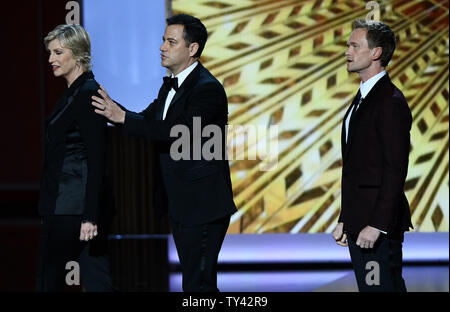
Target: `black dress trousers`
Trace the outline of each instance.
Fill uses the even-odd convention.
[[[389,238],[382,233],[372,249],[364,249],[356,245],[357,236],[351,235],[348,236],[348,244],[351,258],[358,286],[360,292],[407,292],[405,282],[402,276],[402,243],[403,239],[395,239]]]
[[[107,229],[98,226],[99,234],[94,239],[87,242],[79,240],[82,216],[60,215],[43,216],[40,236],[36,286],[36,291],[51,291],[49,292],[62,291],[68,287],[66,277],[73,267],[66,268],[67,264],[72,261],[76,261],[79,265],[80,273],[80,281],[85,291],[92,292],[99,292],[114,291],[110,263],[107,252]]]
[[[196,226],[185,226],[175,222],[171,217],[170,220],[173,236],[182,270],[182,287],[184,292],[219,292],[217,285],[217,266],[218,256],[230,222],[230,215],[208,223]]]

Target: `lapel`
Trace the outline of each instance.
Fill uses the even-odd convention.
[[[183,95],[188,91],[192,89],[192,88],[199,79],[200,73],[203,69],[203,67],[199,61],[197,65],[194,69],[186,78],[176,93],[171,102],[166,115],[166,120],[170,119],[170,120],[174,119],[180,115],[184,107],[185,101],[180,101],[183,99]]]
[[[54,116],[58,113],[66,106],[67,102],[67,96],[66,98],[67,89],[66,89],[63,94],[58,100],[57,102],[53,107],[51,111],[46,120],[46,124],[48,124],[53,120]]]
[[[342,146],[344,150],[343,153],[343,161],[344,165],[347,158],[352,145],[354,136],[357,134],[357,125],[360,118],[363,113],[374,100],[376,95],[381,93],[379,92],[391,81],[387,73],[383,77],[379,79],[375,85],[372,88],[367,95],[363,100],[354,117],[352,125],[353,130],[349,132],[348,137],[347,143],[345,145],[345,137],[342,138],[343,142]],[[349,113],[350,106],[344,118],[343,128],[345,126],[345,121]],[[354,100],[355,102],[356,98],[355,96]],[[345,132],[343,131],[343,132],[345,136]],[[349,126],[350,129],[350,123]]]
[[[169,92],[169,90],[164,83],[163,83],[159,91],[158,96],[158,100],[155,104],[155,118],[158,120],[162,120],[163,113],[166,99]]]
[[[359,92],[359,90],[357,94],[353,99],[352,104],[348,107],[343,119],[342,125],[341,136],[341,152],[343,160],[345,158],[348,142],[346,142],[346,136],[348,129],[346,129],[346,121],[350,112],[351,108],[355,105],[356,99]]]
[[[78,92],[79,88],[85,81],[89,79],[93,79],[94,77],[93,73],[89,71],[84,73],[77,78],[68,89],[65,90],[62,95],[58,100],[54,107],[52,109],[46,120],[46,124],[53,123],[57,120],[71,103]]]

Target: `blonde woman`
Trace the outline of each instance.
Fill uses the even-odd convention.
[[[112,215],[109,203],[110,193],[105,190],[105,152],[106,120],[94,112],[91,103],[91,96],[95,95],[100,86],[94,79],[90,63],[91,59],[89,34],[79,25],[59,25],[45,37],[44,42],[49,54],[48,60],[55,77],[63,77],[67,83],[67,87],[53,108],[46,121],[44,150],[45,154],[40,186],[39,213],[42,218],[37,275],[37,291],[60,291],[77,280],[76,270],[65,279],[70,270],[79,267],[81,283],[86,291],[113,291],[109,262],[107,254],[107,226]]]

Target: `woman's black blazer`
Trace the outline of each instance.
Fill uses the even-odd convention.
[[[40,216],[53,215],[82,215],[84,220],[97,223],[103,212],[107,196],[105,184],[105,151],[107,123],[103,116],[96,114],[92,105],[91,96],[97,94],[99,86],[94,77],[93,73],[89,71],[84,73],[75,80],[69,88],[65,90],[46,120],[44,149],[45,153],[40,188],[40,196],[38,208]]]

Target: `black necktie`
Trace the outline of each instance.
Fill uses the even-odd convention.
[[[353,109],[351,112],[351,114],[348,128],[347,130],[350,135],[350,130],[352,126],[352,124],[356,115],[358,107],[360,106],[364,98],[362,97],[360,92],[359,91],[354,102],[353,103]]]
[[[175,76],[174,78],[169,77],[165,76],[167,77],[163,77],[164,83],[168,88],[170,90],[172,88],[176,91],[178,91],[178,80]]]

